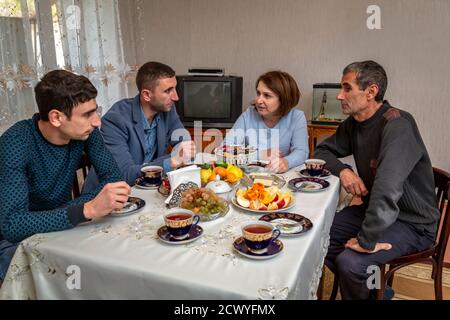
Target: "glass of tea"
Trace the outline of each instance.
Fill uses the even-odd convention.
[[[187,238],[189,235],[189,233],[194,226],[197,225],[200,220],[200,216],[194,214],[192,211],[184,209],[178,208],[174,208],[164,215],[164,220],[168,231],[173,238],[180,240]]]
[[[263,221],[255,221],[246,223],[242,227],[242,233],[246,244],[249,250],[255,253],[263,253],[267,251],[267,248],[271,242],[275,241],[280,235],[280,230],[276,229],[271,223]]]

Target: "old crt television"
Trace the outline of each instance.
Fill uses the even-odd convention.
[[[192,75],[181,75],[177,77],[177,92],[179,97],[179,101],[175,103],[178,114],[184,126],[191,127],[194,125],[194,121],[202,121],[203,127],[218,128],[231,128],[242,112],[242,95],[243,81],[242,77],[232,76],[214,76]]]

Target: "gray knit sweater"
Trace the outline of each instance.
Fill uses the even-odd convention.
[[[325,160],[332,173],[339,176],[340,171],[348,167],[341,162],[337,158],[348,156],[353,154],[359,175],[370,193],[363,199],[367,207],[361,230],[357,237],[360,245],[365,249],[373,250],[377,241],[385,230],[397,220],[409,223],[418,231],[429,236],[435,234],[440,213],[437,208],[437,202],[434,189],[434,181],[431,162],[414,119],[409,113],[390,106],[385,100],[383,104],[372,117],[365,121],[357,122],[352,116],[345,120],[338,128],[336,134],[327,139],[316,148],[315,157]]]

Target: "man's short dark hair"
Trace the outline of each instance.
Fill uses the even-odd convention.
[[[369,61],[354,62],[348,65],[343,71],[343,75],[344,75],[350,72],[356,72],[356,81],[358,85],[360,90],[365,90],[369,86],[373,84],[377,85],[379,89],[377,96],[375,97],[375,101],[382,102],[387,88],[388,81],[386,73],[384,69],[381,65],[374,61],[368,60]]]
[[[70,119],[72,113],[72,109],[80,103],[84,103],[96,98],[98,92],[89,79],[84,76],[75,74],[64,70],[55,70],[47,73],[35,87],[35,96],[41,120],[45,121],[49,120],[48,115],[51,110],[55,109],[62,112]]]
[[[141,66],[138,71],[136,78],[136,82],[139,93],[142,89],[146,89],[153,90],[156,86],[159,79],[166,78],[171,78],[175,76],[175,71],[169,66],[162,63],[151,61],[153,62],[148,62]]]

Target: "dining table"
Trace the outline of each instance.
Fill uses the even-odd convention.
[[[317,292],[329,243],[329,233],[339,200],[340,184],[338,177],[331,175],[327,178],[327,187],[317,192],[292,192],[295,201],[293,206],[285,211],[300,215],[308,219],[313,224],[304,232],[293,235],[283,235],[278,238],[284,246],[279,253],[269,259],[253,259],[240,253],[233,245],[242,234],[241,226],[245,223],[259,219],[268,212],[252,212],[230,203],[227,214],[214,220],[199,222],[203,232],[195,241],[172,244],[161,240],[158,231],[164,224],[163,215],[169,210],[165,203],[166,196],[154,189],[132,188],[131,196],[145,200],[145,205],[137,212],[127,215],[111,215],[98,220],[85,223],[69,230],[33,235],[20,243],[11,263],[0,291],[0,299],[138,299],[167,300],[228,300],[281,299],[308,300],[317,299]],[[299,178],[304,165],[279,175],[286,183],[282,190],[287,190],[288,181]]]

